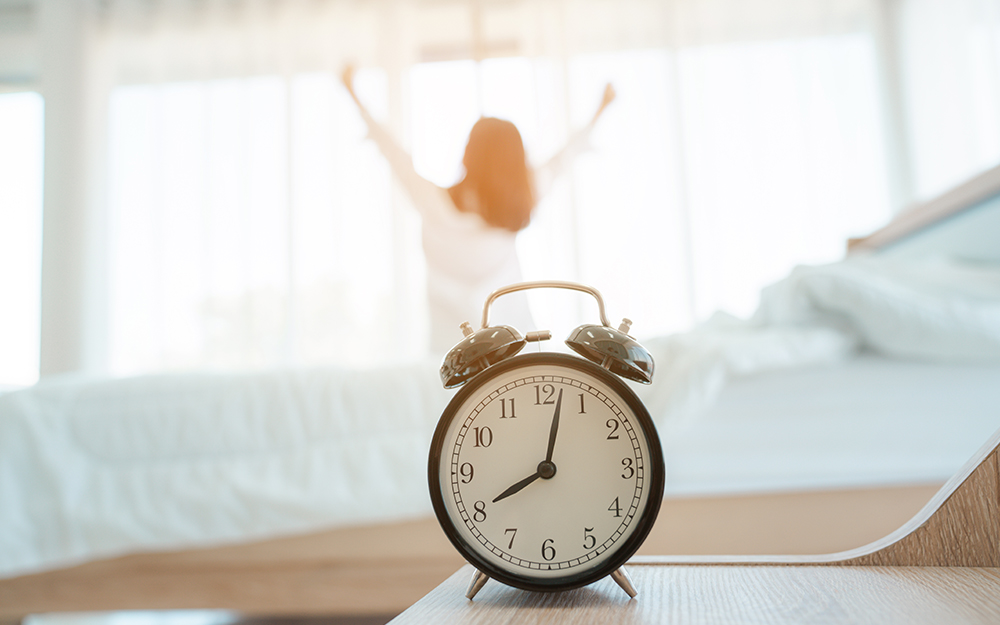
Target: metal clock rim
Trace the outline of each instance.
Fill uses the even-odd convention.
[[[434,432],[428,462],[428,481],[432,503],[438,521],[451,543],[468,562],[490,577],[505,584],[525,590],[547,592],[567,590],[587,585],[605,577],[624,564],[639,548],[651,530],[661,506],[665,482],[665,468],[661,444],[654,424],[647,410],[633,390],[619,378],[600,366],[575,356],[553,352],[517,355],[495,365],[469,381],[450,401],[443,412]],[[645,508],[638,516],[635,529],[610,558],[596,568],[567,576],[548,579],[526,579],[499,568],[479,555],[461,536],[446,509],[440,483],[440,467],[445,435],[459,408],[467,398],[490,380],[512,369],[538,364],[561,365],[598,377],[615,391],[632,411],[647,439],[650,454],[649,465],[650,470],[649,493]]]

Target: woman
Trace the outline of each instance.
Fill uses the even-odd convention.
[[[348,66],[342,74],[343,82],[369,128],[369,137],[375,141],[422,218],[422,243],[427,265],[427,283],[431,325],[431,349],[442,355],[461,339],[460,324],[468,320],[477,328],[486,296],[495,289],[522,280],[515,244],[517,233],[527,226],[540,194],[585,146],[591,130],[616,93],[610,84],[606,87],[599,107],[590,123],[576,133],[564,149],[534,173],[528,166],[520,133],[511,122],[494,118],[482,118],[472,127],[463,159],[465,174],[461,181],[449,188],[441,188],[416,174],[411,158],[371,116],[355,94],[353,87],[354,67]],[[523,333],[535,329],[523,293],[498,299],[491,312],[491,319],[500,324],[513,326]]]

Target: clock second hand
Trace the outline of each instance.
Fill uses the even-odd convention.
[[[535,473],[521,480],[505,490],[491,502],[495,503],[518,492],[539,478],[549,479],[555,475],[556,467],[551,461],[553,453],[556,436],[558,429],[563,389],[560,389],[557,399],[549,436],[547,450],[546,459],[539,464]]]

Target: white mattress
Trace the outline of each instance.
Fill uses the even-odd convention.
[[[731,380],[712,405],[684,430],[664,436],[668,494],[720,494],[943,482],[959,469],[1000,426],[1000,365],[976,365],[905,361],[868,355],[832,364],[765,372]]]

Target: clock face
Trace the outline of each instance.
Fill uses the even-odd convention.
[[[564,589],[587,584],[610,573],[635,552],[654,522],[662,496],[664,477],[662,453],[650,418],[639,400],[625,384],[602,368],[576,357],[559,354],[527,354],[503,361],[476,377],[456,395],[445,411],[432,444],[429,479],[435,510],[449,538],[470,562],[486,574],[511,585],[534,590]]]

